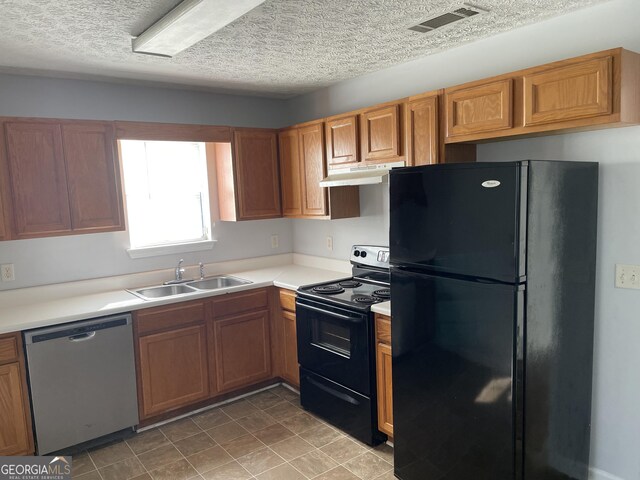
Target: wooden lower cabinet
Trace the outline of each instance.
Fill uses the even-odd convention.
[[[20,333],[0,336],[0,456],[19,455],[33,455],[34,449],[31,415],[30,411],[22,343]]]
[[[137,361],[139,408],[140,416],[142,420],[207,399],[210,395],[210,383],[208,355],[208,345],[204,302],[186,302],[181,304],[176,304],[141,310],[134,313],[134,330]]]
[[[209,300],[186,302],[140,310],[134,313],[134,330],[136,353],[140,420],[147,425],[150,418],[166,417],[169,412],[187,411],[189,407],[200,406],[213,402],[218,397],[272,378],[271,347],[271,322],[269,290],[262,288],[217,296]]]
[[[393,438],[393,416],[392,373],[391,334],[391,321],[390,317],[384,315],[376,314],[376,372],[378,404],[378,429]]]
[[[213,320],[215,344],[216,380],[218,392],[225,392],[243,387],[271,377],[270,319],[269,310],[262,310]]]
[[[300,384],[297,345],[297,336],[295,306],[296,293],[282,288],[279,292],[279,303],[280,307],[278,327],[279,329],[279,336],[281,344],[277,346],[282,356],[282,363],[280,375],[285,381],[298,388]]]
[[[196,325],[141,337],[138,342],[139,350],[140,381],[142,389],[142,413],[141,418],[145,418],[194,403],[209,397],[209,382],[206,331],[205,325]]]

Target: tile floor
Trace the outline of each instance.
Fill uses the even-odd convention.
[[[297,394],[281,385],[237,401],[146,431],[127,440],[84,452],[73,457],[73,478],[80,480],[203,480],[302,480],[306,479],[327,480],[392,480],[393,449],[385,444],[372,448],[357,441],[301,409]]]

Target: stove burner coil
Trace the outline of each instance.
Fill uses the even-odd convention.
[[[382,299],[389,299],[391,294],[390,289],[386,288],[384,289],[380,289],[373,292],[373,295]]]
[[[330,284],[332,285],[323,285],[317,286],[312,288],[312,291],[316,293],[332,295],[330,294],[338,294],[344,292],[344,287],[343,289],[340,285],[334,284]]]
[[[346,288],[354,288],[358,287],[362,285],[362,283],[355,280],[347,280],[345,281],[339,282],[339,286]]]
[[[353,297],[352,300],[357,303],[364,304],[371,304],[377,302],[378,300],[377,298],[367,295],[359,295]]]

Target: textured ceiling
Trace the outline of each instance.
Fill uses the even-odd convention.
[[[103,77],[124,80],[148,81],[275,97],[290,97],[351,78],[597,3],[606,0],[479,0],[472,3],[491,12],[427,34],[417,33],[406,29],[433,15],[458,7],[463,3],[447,0],[270,0],[201,42],[170,59],[139,55],[131,53],[131,40],[180,2],[176,0],[0,0],[0,68],[5,71],[61,75]]]

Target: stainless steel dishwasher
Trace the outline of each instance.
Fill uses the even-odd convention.
[[[121,314],[29,331],[24,333],[38,455],[46,454],[134,426],[138,423],[138,412],[131,314]]]

